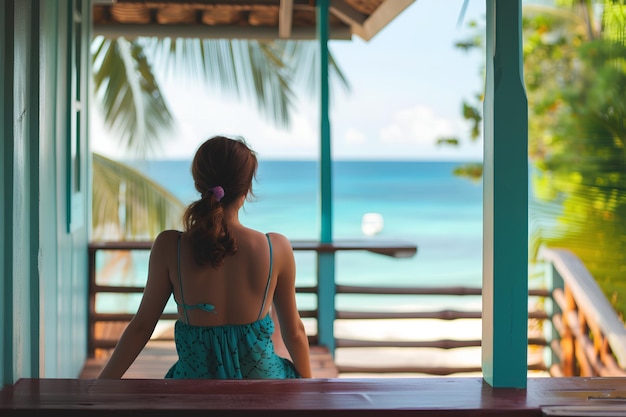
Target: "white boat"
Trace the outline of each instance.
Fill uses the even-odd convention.
[[[365,213],[362,218],[362,226],[361,224],[362,233],[368,236],[373,236],[380,233],[383,229],[384,225],[384,221],[383,216],[379,213]]]

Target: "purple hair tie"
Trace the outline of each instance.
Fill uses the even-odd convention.
[[[218,202],[224,197],[224,189],[220,186],[216,186],[208,190],[215,196],[215,197]]]

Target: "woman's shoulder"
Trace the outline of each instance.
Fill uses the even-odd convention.
[[[284,235],[280,233],[273,232],[269,232],[265,234],[269,237],[273,247],[285,250],[291,251],[292,247],[291,243],[288,238]]]
[[[182,234],[182,232],[175,230],[164,230],[158,234],[154,240],[153,245],[153,249],[160,247],[167,246],[171,246],[172,244],[176,244],[179,238]]]

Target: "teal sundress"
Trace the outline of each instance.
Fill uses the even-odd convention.
[[[274,331],[274,324],[269,314],[262,318],[261,315],[264,309],[272,273],[272,249],[270,237],[266,234],[270,250],[270,268],[264,296],[258,318],[255,322],[240,325],[196,326],[190,324],[186,310],[196,308],[209,312],[214,312],[214,306],[209,304],[186,305],[184,300],[180,267],[180,251],[181,241],[179,233],[178,244],[178,275],[180,286],[181,302],[177,304],[183,308],[185,321],[177,320],[175,324],[175,342],[178,355],[178,360],[168,371],[164,378],[189,379],[283,379],[300,377],[291,361],[276,355],[272,341],[272,335]]]

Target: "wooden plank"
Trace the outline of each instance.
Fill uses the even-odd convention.
[[[313,378],[336,378],[339,376],[339,372],[332,356],[328,349],[323,346],[310,346],[310,361]]]
[[[390,22],[415,0],[395,0],[383,2],[377,8],[362,25],[352,25],[352,31],[366,41],[368,41]]]
[[[291,240],[293,250],[306,250],[315,251],[319,253],[333,253],[339,251],[366,251],[398,258],[413,257],[417,251],[417,246],[407,242],[393,240],[373,239],[336,239],[331,243],[324,243],[314,240]]]
[[[579,416],[582,417],[591,417],[626,416],[626,405],[622,405],[618,406],[614,404],[609,406],[603,405],[592,405],[560,406],[544,407],[543,412],[544,416],[558,416],[575,417]]]
[[[458,296],[473,295],[480,296],[482,292],[482,289],[478,287],[463,287],[459,286],[439,287],[392,287],[370,286],[340,285],[336,285],[336,292],[339,294],[368,294],[379,295],[383,294],[396,295],[460,295]]]
[[[292,26],[293,22],[293,6],[294,8],[293,0],[281,0],[279,7],[278,32],[279,38],[287,39],[291,37]]]
[[[292,248],[297,251],[315,251],[319,253],[325,253],[341,251],[369,251],[375,253],[396,257],[410,257],[416,254],[418,248],[415,244],[408,242],[396,240],[380,239],[375,238],[373,239],[336,239],[331,243],[325,243],[315,240],[291,240]],[[89,251],[106,250],[150,250],[152,246],[152,241],[113,241],[109,242],[89,242]]]
[[[454,340],[448,339],[421,341],[413,340],[409,341],[393,340],[361,340],[353,339],[339,338],[335,340],[337,348],[343,348],[382,347],[395,347],[418,348],[429,348],[450,349],[468,347],[481,347],[481,339],[471,340]]]
[[[23,379],[0,391],[0,415],[8,417],[29,415],[102,416],[137,414],[155,416],[206,416],[210,410],[221,416],[321,416],[356,416],[360,417],[381,416],[540,416],[559,407],[586,407],[591,412],[602,406],[605,415],[625,415],[612,413],[625,411],[622,399],[626,397],[626,378],[529,378],[527,389],[493,388],[481,378],[376,378],[243,381],[136,379],[109,380],[59,379]]]
[[[383,367],[377,366],[356,366],[342,365],[338,367],[341,374],[357,373],[366,374],[417,374],[443,376],[455,374],[472,373],[480,373],[482,370],[480,366],[408,366],[404,365],[400,366],[387,366]]]
[[[443,310],[441,311],[388,312],[372,311],[336,311],[336,319],[366,319],[370,320],[397,319],[436,319],[445,320],[468,319],[481,319],[481,312],[475,311],[465,311]]]

